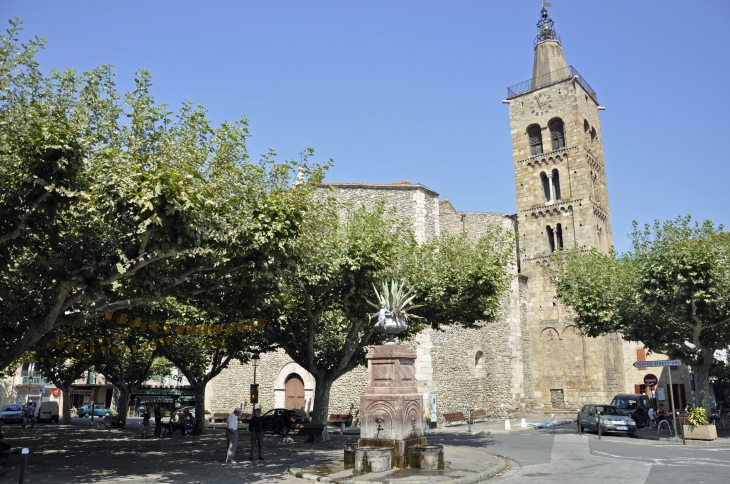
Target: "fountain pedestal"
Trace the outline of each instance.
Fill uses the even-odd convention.
[[[426,440],[423,436],[423,420],[422,397],[417,391],[415,379],[415,367],[416,353],[407,347],[396,345],[380,345],[372,348],[366,355],[368,362],[368,384],[365,394],[361,396],[360,406],[361,412],[361,437],[358,442],[358,447],[391,447],[393,455],[392,462],[395,467],[406,468],[408,448],[417,445],[426,445]]]

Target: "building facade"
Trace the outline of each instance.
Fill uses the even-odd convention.
[[[516,232],[518,245],[512,269],[515,277],[503,305],[502,317],[497,322],[470,329],[455,326],[444,330],[425,330],[408,343],[417,351],[416,382],[427,409],[434,398],[438,414],[484,408],[490,415],[503,416],[524,412],[573,411],[586,402],[609,403],[615,394],[640,392],[644,373],[632,366],[643,350],[640,343],[625,342],[618,333],[598,338],[585,337],[574,327],[570,310],[560,305],[546,270],[553,252],[592,246],[605,253],[612,247],[612,231],[597,94],[580,74],[567,63],[551,19],[543,7],[535,41],[532,76],[527,81],[508,88],[509,121],[512,144],[517,214],[460,212],[430,188],[408,181],[389,184],[324,183],[321,188],[329,194],[357,205],[371,205],[384,201],[400,216],[410,221],[419,242],[444,233],[463,233],[476,239],[494,226]],[[294,404],[311,411],[315,380],[281,351],[261,356],[257,381],[260,385],[260,404],[265,409]],[[207,408],[218,413],[245,403],[249,386],[253,381],[253,368],[235,363],[209,384]],[[367,381],[366,368],[356,368],[333,384],[330,402],[330,413],[356,412]],[[679,400],[689,401],[689,377],[685,368],[672,374]],[[651,358],[664,359],[662,354]]]

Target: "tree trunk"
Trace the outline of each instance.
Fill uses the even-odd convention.
[[[711,413],[710,380],[710,373],[714,357],[714,350],[707,348],[702,348],[703,362],[692,367],[695,378],[695,386],[697,407],[705,408],[706,413],[709,417]]]
[[[195,398],[195,416],[196,424],[193,430],[193,435],[201,435],[205,433],[205,388],[206,386],[205,383],[192,385],[193,387]]]
[[[128,387],[124,386],[118,386],[119,390],[119,396],[117,402],[117,410],[119,419],[118,424],[119,427],[125,427],[129,404],[129,400],[132,392]]]
[[[314,398],[312,421],[312,423],[325,425],[325,430],[322,436],[322,440],[329,440],[329,435],[326,429],[328,418],[329,404],[331,387],[334,380],[330,374],[324,374],[319,376],[315,377],[316,384]]]
[[[67,385],[62,385],[60,388],[62,392],[63,405],[62,412],[62,419],[64,424],[71,424],[71,387],[70,383]]]

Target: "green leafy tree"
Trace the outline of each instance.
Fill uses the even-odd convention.
[[[94,335],[102,346],[95,349],[89,359],[96,371],[102,374],[117,388],[117,399],[116,406],[119,417],[119,426],[125,426],[129,407],[130,398],[137,388],[148,379],[152,365],[158,354],[157,350],[149,344],[149,340],[146,334],[133,328],[123,327],[113,327],[113,323],[94,327]]]
[[[296,362],[312,374],[316,382],[313,413],[313,422],[322,424],[327,421],[331,385],[337,378],[363,363],[366,346],[384,342],[384,336],[374,331],[374,325],[368,313],[374,311],[367,301],[377,298],[372,286],[380,287],[383,281],[396,279],[413,289],[416,303],[425,305],[414,311],[427,319],[411,320],[410,331],[415,332],[426,324],[436,327],[442,324],[478,325],[494,320],[509,282],[508,265],[512,251],[509,236],[497,228],[476,243],[470,243],[461,236],[443,236],[421,245],[417,244],[407,222],[396,218],[382,205],[376,209],[354,208],[332,200],[313,203],[293,248],[289,264],[279,267],[273,278],[271,294],[261,304],[269,322],[266,327],[267,334]]]
[[[200,434],[205,432],[204,412],[206,385],[234,360],[246,363],[252,354],[272,349],[267,336],[260,328],[262,323],[253,323],[249,317],[250,310],[246,300],[227,300],[224,294],[216,293],[207,295],[205,299],[183,303],[177,300],[168,299],[144,308],[147,315],[172,324],[183,324],[188,327],[184,335],[177,336],[171,343],[158,346],[159,353],[172,363],[187,379],[194,392],[196,405],[196,427],[193,433]]]
[[[186,103],[175,113],[152,99],[150,73],[139,71],[132,91],[123,95],[117,92],[109,65],[80,74],[72,70],[42,74],[34,58],[44,41],[36,39],[21,45],[19,22],[13,21],[6,36],[0,37],[0,267],[0,367],[6,366],[36,344],[47,333],[61,326],[94,320],[108,312],[129,309],[168,297],[187,297],[221,289],[238,272],[256,272],[286,253],[287,242],[295,233],[321,172],[304,167],[312,181],[291,187],[292,164],[274,162],[273,152],[254,163],[246,152],[247,120],[211,125],[203,108]]]
[[[159,376],[163,377],[171,374],[173,368],[173,364],[167,358],[163,357],[156,357],[154,360],[150,369],[150,376]]]
[[[552,275],[559,299],[573,309],[577,326],[590,337],[616,332],[633,341],[640,341],[651,351],[682,359],[692,366],[696,381],[698,405],[710,411],[709,379],[715,350],[730,346],[730,235],[710,222],[692,223],[690,217],[680,218],[640,229],[635,222],[632,234],[632,249],[626,254],[602,254],[595,251],[565,253],[555,258]]]

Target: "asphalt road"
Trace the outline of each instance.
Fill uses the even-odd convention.
[[[572,426],[551,430],[529,431],[488,436],[482,435],[440,435],[429,438],[430,443],[482,447],[490,453],[505,457],[517,465],[510,472],[492,482],[502,481],[508,484],[539,483],[582,484],[593,483],[665,484],[675,482],[711,484],[730,484],[730,445],[692,444],[685,446],[680,444],[643,440],[621,436],[604,436],[600,441],[595,434],[578,435]]]

